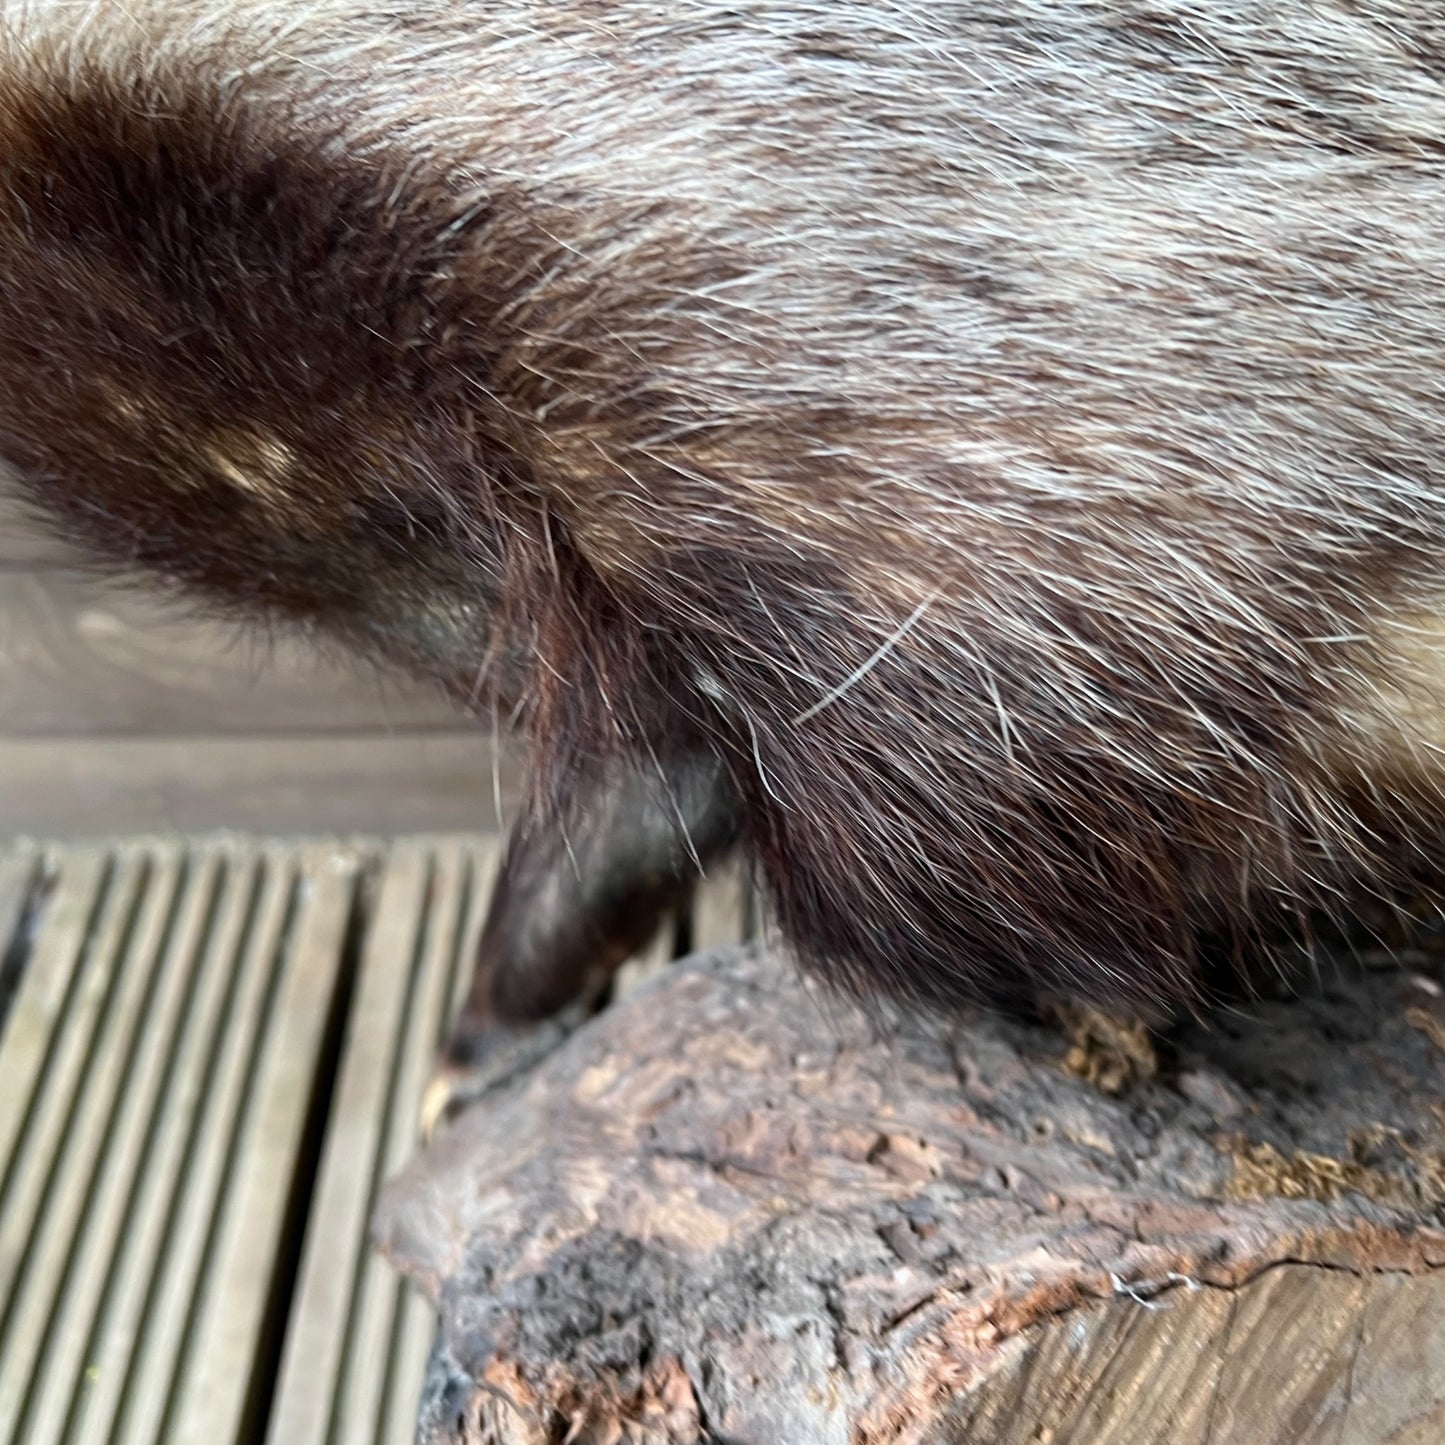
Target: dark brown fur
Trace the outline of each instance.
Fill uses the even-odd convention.
[[[619,5],[594,33],[586,6],[416,4],[404,28],[359,7],[326,5],[282,39],[278,6],[193,29],[208,6],[150,1],[135,22],[92,22],[72,36],[65,5],[19,6],[0,73],[0,448],[35,505],[104,560],[163,576],[232,613],[298,623],[416,667],[467,702],[505,705],[533,742],[536,830],[559,826],[619,771],[663,776],[713,758],[784,929],[804,958],[845,983],[936,1001],[1021,995],[1041,984],[1111,1001],[1197,998],[1201,934],[1246,944],[1262,925],[1394,883],[1439,848],[1438,618],[1444,616],[1445,57],[1439,28],[1388,7],[1285,6],[1283,31],[1254,29],[1242,5],[823,6]]]

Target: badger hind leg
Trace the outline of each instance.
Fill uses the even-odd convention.
[[[545,1051],[594,1009],[613,973],[652,938],[668,913],[682,905],[705,867],[732,847],[736,831],[734,802],[722,769],[715,759],[689,757],[665,768],[632,767],[588,789],[563,820],[534,804],[526,808],[514,826],[480,937],[471,990],[440,1057],[422,1106],[422,1136],[429,1138],[445,1120]]]

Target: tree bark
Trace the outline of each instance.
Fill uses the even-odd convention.
[[[1346,967],[1304,999],[1261,1000],[1174,1031],[1157,1056],[1130,1034],[1075,1015],[1070,1032],[977,1012],[943,1020],[864,1012],[817,991],[758,946],[698,957],[671,968],[501,1083],[386,1190],[375,1227],[381,1248],[437,1301],[442,1323],[418,1437],[428,1445],[550,1445],[554,1441],[659,1445],[883,1445],[1004,1438],[997,1389],[1017,1390],[1019,1353],[1114,1306],[1182,1304],[1204,1288],[1236,1290],[1286,1261],[1425,1277],[1445,1260],[1445,969],[1422,954],[1407,968]]]

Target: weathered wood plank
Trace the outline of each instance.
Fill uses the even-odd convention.
[[[93,920],[103,900],[109,877],[109,860],[106,852],[94,848],[72,851],[56,879],[44,923],[0,1038],[0,1096],[7,1104],[0,1112],[0,1209],[8,1197],[17,1165],[16,1150],[31,1122],[41,1078],[51,1053],[53,1038],[76,976],[90,957],[88,947]]]
[[[0,1095],[20,1101],[26,1117],[11,1152],[0,1203],[0,1360],[8,1357],[17,1283],[28,1262],[32,1231],[49,1198],[55,1162],[86,1080],[94,1043],[124,972],[125,949],[144,881],[144,859],[133,853],[114,858],[96,917],[93,913],[93,874],[88,857],[80,859],[79,891],[84,900],[75,911],[84,919],[78,952],[74,945],[73,915],[68,907],[57,908],[54,963],[68,984],[59,1007],[49,1007],[59,990],[44,981],[52,966],[51,938],[42,938],[29,972],[40,979],[33,995],[24,989],[7,1028],[6,1073],[14,1072],[17,1088]],[[7,1379],[0,1392],[13,1403],[13,1387]]]
[[[476,953],[495,877],[501,862],[503,847],[500,838],[484,839],[474,847],[472,869],[462,877],[466,891],[464,919],[456,951],[450,962],[429,1048],[420,1030],[414,1030],[409,1038],[402,1090],[419,1107],[436,1053],[470,990]],[[437,1314],[432,1304],[411,1281],[403,1280],[398,1283],[399,1313],[384,1413],[376,1439],[378,1445],[410,1445],[415,1438],[418,1402],[437,1330]]]
[[[400,1120],[379,1181],[381,1185],[405,1163],[415,1145],[420,1106],[440,1046],[470,984],[477,940],[502,851],[500,839],[492,838],[465,847],[459,855],[457,927],[446,957],[423,975],[423,987],[404,1039],[393,1102]],[[370,1225],[376,1199],[373,1193],[365,1223],[368,1270],[383,1282],[380,1297],[390,1290],[392,1329],[386,1382],[374,1438],[378,1445],[410,1445],[414,1437],[417,1405],[437,1324],[434,1308],[411,1282],[400,1280],[371,1250]],[[372,1441],[362,1430],[357,1440]],[[278,1436],[272,1445],[287,1445]],[[337,1445],[349,1445],[343,1435]]]
[[[703,951],[746,940],[753,935],[753,901],[751,884],[743,864],[736,856],[717,862],[696,890],[691,909],[691,943],[693,951]]]
[[[357,872],[378,847],[254,846],[230,837],[186,845],[157,839],[56,853],[56,883],[15,1004],[22,1027],[0,1049],[0,1075],[37,1106],[7,1112],[16,1162],[5,1197],[11,1279],[0,1323],[0,1440],[7,1445],[70,1445],[70,1441],[243,1443],[260,1440],[287,1277],[276,1272],[308,1202],[311,1223],[267,1437],[276,1445],[369,1445],[408,1439],[435,1323],[429,1305],[369,1253],[368,1218],[379,1186],[413,1151],[420,1098],[470,963],[500,849],[497,838],[427,837],[395,845],[372,903],[316,1187],[309,1201],[296,1190],[299,1145],[321,1097],[316,1069],[341,1033],[337,991],[349,954]],[[37,851],[0,854],[12,926],[35,880]]]
[[[54,1138],[36,1140],[35,1157],[46,1179],[32,1214],[8,1213],[0,1230],[0,1254],[19,1261],[19,1269],[6,1270],[8,1299],[0,1341],[0,1439],[24,1439],[28,1420],[48,1386],[43,1370],[35,1369],[58,1333],[64,1333],[83,1285],[90,1254],[100,1244],[93,1218],[102,1201],[96,1187],[98,1168],[103,1178],[118,1112],[126,1096],[157,975],[165,960],[165,943],[182,871],[176,850],[137,850],[133,862],[140,872],[139,895],[113,965],[114,977],[67,1111]]]
[[[497,760],[485,729],[472,733],[404,736],[395,738],[319,737],[265,739],[173,738],[66,741],[0,739],[0,815],[11,830],[57,838],[80,838],[163,831],[203,833],[226,829],[270,835],[484,831],[497,827],[493,770],[500,768],[504,808],[517,796],[515,764]]]
[[[388,1387],[410,1395],[414,1406],[422,1380],[392,1381],[390,1368],[400,1295],[397,1276],[370,1248],[369,1221],[383,1181],[393,1176],[416,1149],[421,1094],[432,1064],[437,1027],[447,1003],[446,985],[465,921],[462,878],[472,862],[456,848],[438,851],[415,938],[415,985],[397,1042],[395,1068],[365,1209],[356,1238],[358,1268],[350,1329],[347,1368],[336,1393],[334,1423],[336,1445],[360,1445],[373,1439],[379,1421],[385,1417]],[[289,1445],[289,1437],[277,1436],[273,1445]]]
[[[3,1038],[10,1007],[20,984],[24,964],[32,941],[28,936],[32,928],[32,906],[42,898],[43,877],[41,856],[35,847],[22,840],[5,844],[0,852],[0,1038]],[[4,1155],[0,1154],[1,1169]]]
[[[220,1199],[199,1290],[199,1308],[176,1360],[175,1397],[163,1436],[169,1445],[213,1445],[223,1422],[242,1422],[266,1314],[304,1137],[311,1121],[322,1053],[343,979],[348,932],[353,916],[358,858],[342,849],[317,848],[302,855],[290,929],[282,938],[249,1076],[246,1103],[228,1147]]]
[[[189,979],[181,1014],[159,1020],[153,1049],[165,1058],[164,1074],[139,1170],[129,1191],[116,1254],[85,1350],[85,1369],[79,1380],[53,1382],[67,1396],[67,1414],[57,1442],[112,1439],[123,1407],[155,1422],[163,1408],[172,1368],[164,1350],[179,1338],[172,1321],[182,1318],[197,1266],[199,1242],[214,1201],[200,1168],[216,1155],[203,1147],[207,1132],[228,1128],[225,1096],[235,1054],[245,1046],[255,997],[265,986],[265,940],[284,915],[285,884],[263,877],[261,856],[233,842],[209,847],[216,875],[199,929],[188,919],[177,938]],[[204,860],[197,870],[202,879],[211,871]]]
[[[431,849],[406,841],[393,850],[376,891],[373,919],[363,951],[308,1229],[297,1295],[288,1329],[278,1397],[271,1416],[269,1438],[287,1445],[325,1445],[330,1438],[344,1359],[355,1324],[354,1304],[379,1156],[383,1148],[399,1038],[406,1030],[408,1004],[424,961],[420,948],[423,915],[431,889]]]
[[[117,1445],[154,1445],[163,1439],[173,1394],[179,1391],[187,1342],[207,1306],[206,1264],[215,1254],[210,1244],[214,1223],[222,1209],[227,1172],[250,1092],[254,1056],[260,1052],[273,989],[281,974],[285,932],[298,881],[293,860],[284,851],[268,849],[261,860],[258,888],[246,896],[238,935],[217,937],[213,946],[237,945],[230,958],[213,957],[207,964],[231,975],[230,986],[201,1073],[199,1103],[165,1214],[164,1242],[156,1258],[154,1276],[146,1286],[144,1312],[137,1329],[115,1426],[109,1438]],[[226,1441],[229,1421],[217,1410],[211,1418],[212,1445]]]
[[[465,879],[466,890],[465,917],[459,948],[451,961],[447,983],[447,995],[434,1039],[434,1048],[439,1049],[444,1041],[452,1021],[461,1011],[473,981],[477,952],[496,877],[500,869],[505,849],[505,840],[497,834],[471,838],[475,864]],[[419,1078],[418,1086],[424,1090],[427,1079]]]
[[[222,870],[219,851],[208,847],[183,860],[174,917],[152,991],[146,999],[143,1030],[132,1051],[131,1072],[116,1083],[113,1119],[104,1150],[83,1182],[92,1212],[69,1242],[71,1261],[65,1287],[55,1305],[47,1340],[33,1372],[38,1384],[25,1425],[25,1445],[61,1445],[88,1437],[79,1432],[81,1404],[104,1370],[117,1371],[117,1360],[107,1357],[107,1303],[124,1312],[128,1301],[113,1298],[113,1285],[123,1277],[119,1266],[147,1221],[136,1216],[137,1194],[146,1177],[147,1148],[166,1122],[166,1092],[196,980],[193,967],[211,917]],[[107,1380],[109,1391],[119,1382]]]
[[[686,925],[692,952],[699,952],[743,941],[749,935],[752,897],[748,880],[737,859],[718,863],[712,873],[699,882],[688,907]],[[650,942],[616,971],[610,989],[612,1000],[619,1000],[653,979],[679,957],[682,919],[668,916]]]
[[[353,733],[452,728],[467,725],[458,707],[405,678],[338,655],[326,656],[301,639],[281,633],[272,638],[204,618],[141,593],[59,571],[0,572],[0,736],[48,738],[166,734]]]
[[[469,985],[481,919],[501,858],[501,840],[493,838],[441,850],[435,887],[455,901],[440,911],[442,927],[432,930],[426,963],[401,1048],[386,1146],[365,1221],[365,1297],[374,1300],[379,1316],[389,1313],[390,1327],[386,1385],[377,1409],[374,1438],[382,1445],[409,1445],[414,1432],[416,1407],[436,1326],[434,1310],[409,1282],[401,1281],[371,1248],[370,1226],[378,1189],[402,1168],[416,1148],[420,1103],[435,1064],[436,1052],[454,1015],[458,979]],[[356,1443],[373,1438],[364,1429],[369,1422],[358,1413]],[[341,1433],[337,1445],[346,1445],[351,1437]]]
[[[376,1438],[377,1445],[411,1445],[415,1439],[419,1399],[433,1342],[437,1332],[437,1316],[433,1307],[416,1287],[406,1281],[396,1286],[400,1294],[400,1317],[393,1353],[393,1364],[385,1411]]]
[[[494,843],[478,849],[456,840],[415,839],[394,846],[377,886],[310,1218],[310,1226],[267,1438],[275,1445],[355,1445],[408,1440],[432,1332],[430,1314],[370,1252],[368,1228],[377,1190],[414,1149],[420,1101],[451,1006],[455,978],[463,973],[474,931],[477,898],[489,889],[499,850]]]

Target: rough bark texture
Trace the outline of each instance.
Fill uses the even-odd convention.
[[[437,1299],[443,1323],[420,1433],[425,1442],[747,1442],[751,1445],[854,1445],[972,1439],[961,1404],[1018,1357],[1020,1335],[1092,1300],[1147,1299],[1187,1281],[1235,1289],[1282,1262],[1318,1262],[1354,1271],[1422,1274],[1445,1262],[1445,998],[1427,957],[1392,970],[1344,968],[1300,1001],[1259,1001],[1175,1032],[1157,1065],[1129,1041],[1112,1050],[1075,1019],[1072,1033],[980,1014],[947,1021],[869,1017],[812,990],[785,965],[754,949],[721,952],[675,966],[501,1084],[388,1189],[376,1225],[383,1250]]]

